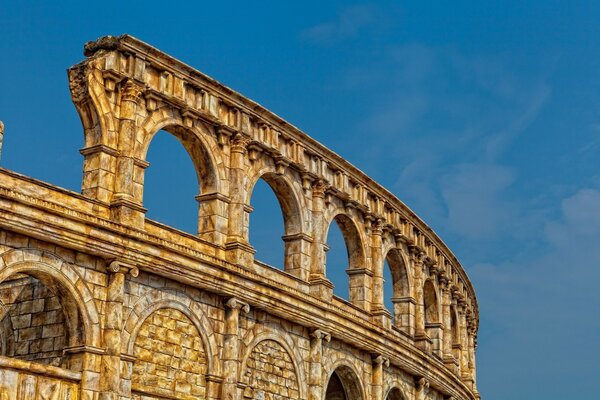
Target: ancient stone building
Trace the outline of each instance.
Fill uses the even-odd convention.
[[[131,36],[105,37],[85,46],[86,59],[68,70],[72,99],[82,120],[84,135],[82,193],[76,193],[0,168],[0,399],[186,399],[409,400],[476,399],[475,358],[478,312],[474,290],[460,263],[436,234],[404,204],[348,162],[264,108],[188,66]],[[147,149],[156,132],[166,130],[180,140],[195,164],[198,180],[198,235],[190,235],[146,218],[143,199]],[[248,241],[251,191],[259,178],[267,182],[279,200],[286,230],[281,245],[286,258],[280,270],[258,262]],[[326,269],[327,230],[334,223],[340,226],[348,251],[349,302],[333,296]],[[386,309],[382,290],[385,259],[393,278],[393,309]]]

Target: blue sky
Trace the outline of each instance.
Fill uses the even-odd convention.
[[[415,2],[243,2],[209,3],[195,6],[176,2],[104,2],[88,5],[78,2],[13,2],[0,7],[0,119],[7,124],[1,166],[78,191],[80,183],[82,135],[79,119],[70,101],[65,69],[82,59],[82,43],[107,34],[129,33],[171,54],[264,105],[355,164],[402,199],[439,233],[461,260],[474,283],[480,303],[481,321],[478,354],[478,384],[484,399],[558,399],[597,396],[596,382],[600,367],[600,291],[596,288],[600,279],[600,44],[600,3],[579,1]],[[187,199],[197,194],[189,161],[170,136],[159,136],[150,148],[146,198],[150,216],[187,229],[195,211]],[[266,244],[279,222],[267,190],[258,190],[252,224],[259,225],[252,239],[268,261],[277,259]],[[156,188],[175,176],[179,179],[168,194]],[[329,265],[344,258],[333,250]],[[182,207],[164,207],[183,198]]]

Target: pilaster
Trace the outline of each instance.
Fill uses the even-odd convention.
[[[372,360],[372,400],[383,400],[384,392],[383,394],[384,371],[384,367],[389,367],[389,359],[386,358],[380,355],[376,355]]]
[[[137,267],[115,260],[108,265],[107,271],[109,275],[107,291],[103,339],[103,344],[105,348],[105,353],[102,357],[101,381],[101,400],[116,400],[121,393],[121,339],[123,327],[123,310],[125,279],[128,273],[135,277],[138,276],[139,272]]]
[[[225,318],[224,336],[223,359],[223,367],[222,400],[237,400],[239,397],[238,389],[239,371],[239,344],[240,340],[239,333],[239,324],[240,312],[247,313],[250,311],[250,307],[247,303],[243,302],[236,298],[230,298],[225,305],[226,309]]]
[[[321,330],[317,329],[311,333],[310,351],[309,360],[310,364],[308,388],[308,400],[322,400],[324,387],[327,382],[323,382],[322,365],[323,341],[330,342],[331,338],[330,334]]]

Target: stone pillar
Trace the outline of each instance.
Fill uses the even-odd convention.
[[[230,298],[225,305],[226,307],[223,355],[223,367],[222,400],[236,400],[240,397],[238,395],[239,363],[240,363],[239,356],[239,323],[240,311],[248,313],[250,309],[249,305],[235,298]]]
[[[195,197],[199,205],[198,212],[198,233],[199,237],[212,243],[219,245],[223,245],[227,241],[228,223],[228,216],[230,200],[228,197],[220,193],[209,193],[199,195]]]
[[[467,333],[466,310],[466,304],[464,300],[459,296],[457,300],[458,307],[460,344],[461,346],[460,357],[459,362],[461,374],[461,378],[466,381],[469,377],[468,362],[468,351],[467,344],[468,340]]]
[[[326,230],[324,213],[325,209],[325,192],[328,185],[322,180],[316,180],[312,186],[312,193],[313,243],[313,250],[311,268],[309,277],[310,293],[315,296],[326,301],[331,301],[333,290],[333,285],[326,277],[326,271],[325,256],[327,247],[325,233]]]
[[[143,227],[146,209],[143,208],[141,199],[143,190],[143,171],[148,165],[146,161],[136,159],[131,153],[135,143],[137,109],[140,102],[143,89],[131,80],[127,80],[122,87],[120,110],[119,141],[118,146],[120,153],[117,159],[114,193],[110,202],[111,218],[122,223],[139,227]]]
[[[382,239],[382,233],[383,221],[377,218],[371,225],[370,236],[371,242],[371,246],[372,277],[372,295],[371,312],[376,322],[381,325],[387,328],[391,328],[391,313],[385,308],[384,301],[384,265]]]
[[[445,275],[440,275],[440,279],[442,314],[443,333],[442,358],[445,365],[456,373],[457,372],[457,365],[453,354],[451,308],[452,303],[451,294],[451,290],[448,279]]]
[[[467,343],[468,361],[468,365],[469,377],[468,382],[472,390],[475,390],[476,383],[475,364],[476,331],[474,317],[472,314],[469,314],[467,320]]]
[[[424,302],[424,278],[423,261],[425,253],[422,249],[417,246],[410,246],[411,258],[414,274],[414,285],[416,305],[415,316],[415,343],[420,349],[426,352],[431,352],[431,341],[426,332],[425,327]]]
[[[417,379],[415,383],[416,391],[415,400],[424,400],[426,399],[429,392],[429,388],[430,384],[428,380],[422,377],[418,379]]]
[[[316,329],[311,334],[310,353],[309,357],[310,366],[308,388],[309,386],[308,400],[322,400],[325,382],[322,379],[322,361],[323,339],[327,342],[331,341],[331,336],[329,333]]]
[[[230,149],[230,195],[231,201],[229,205],[228,224],[228,237],[225,246],[227,253],[227,257],[230,262],[247,266],[253,265],[255,251],[248,241],[248,227],[249,215],[253,208],[246,204],[246,190],[245,186],[246,178],[246,172],[247,148],[251,139],[247,136],[238,132],[232,139]]]
[[[380,355],[372,359],[372,400],[383,400],[384,392],[383,394],[384,371],[384,367],[389,367],[389,359],[385,358]]]
[[[312,245],[313,239],[309,236],[303,233],[296,233],[298,234],[285,235],[281,237],[285,244],[285,252],[284,261],[285,271],[305,281],[308,281],[310,273],[310,256],[312,249]]]
[[[134,277],[139,274],[138,268],[118,261],[112,261],[108,267],[109,277],[107,291],[103,337],[103,344],[105,348],[105,353],[102,358],[101,381],[101,400],[116,400],[120,394],[121,374],[121,336],[123,328],[123,309],[125,277],[128,272]]]

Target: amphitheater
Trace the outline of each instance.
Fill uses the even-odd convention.
[[[85,44],[85,60],[67,70],[72,99],[83,124],[84,137],[82,190],[79,194],[0,168],[0,399],[193,399],[406,400],[479,399],[475,378],[475,354],[479,317],[475,292],[462,266],[440,238],[402,202],[351,164],[276,115],[207,76],[135,38],[127,35],[99,39]],[[198,234],[191,235],[146,218],[143,197],[147,150],[156,132],[163,130],[175,136],[190,154],[198,180]],[[254,259],[255,252],[249,241],[250,197],[259,178],[267,182],[281,205],[285,231],[281,245],[285,264],[276,268]],[[334,296],[326,271],[327,231],[335,222],[343,233],[348,255],[348,300]],[[392,309],[386,309],[383,293],[384,265],[389,265],[393,282]]]

